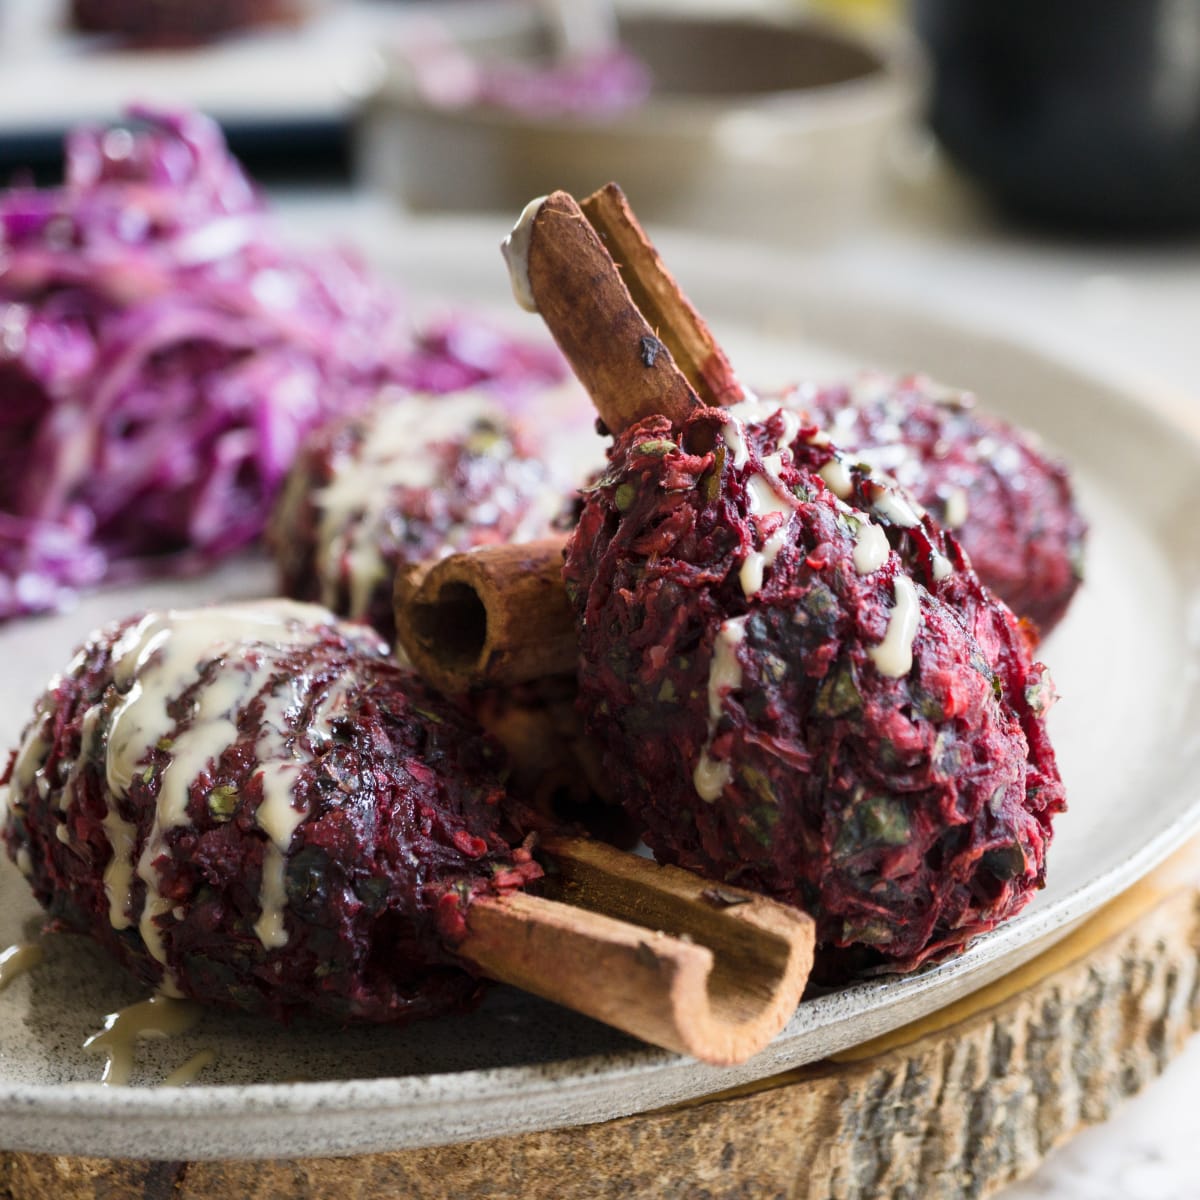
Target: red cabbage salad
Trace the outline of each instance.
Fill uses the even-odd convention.
[[[14,187],[0,194],[0,619],[60,607],[82,586],[148,574],[195,570],[259,537],[280,484],[305,434],[329,419],[362,409],[385,384],[442,393],[483,383],[507,395],[563,378],[563,365],[552,348],[518,343],[472,316],[457,316],[434,328],[417,329],[399,296],[346,251],[292,247],[211,119],[136,109],[126,127],[77,129],[67,139],[64,184],[54,188]]]

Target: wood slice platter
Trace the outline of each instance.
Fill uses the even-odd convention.
[[[601,1124],[455,1145],[341,1158],[207,1162],[112,1160],[0,1152],[0,1196],[14,1200],[198,1200],[211,1197],[275,1200],[338,1196],[340,1200],[552,1200],[642,1196],[671,1199],[920,1197],[924,1200],[985,1196],[1031,1173],[1050,1151],[1083,1127],[1100,1122],[1158,1076],[1200,1024],[1200,842],[1196,840],[1049,951],[983,990],[919,1022],[826,1061],[693,1102]]]

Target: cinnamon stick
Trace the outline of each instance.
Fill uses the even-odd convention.
[[[523,893],[475,901],[467,912],[468,937],[457,950],[487,974],[603,1021],[654,1044],[721,1066],[743,1061],[762,1049],[786,1023],[800,1000],[812,962],[815,925],[804,913],[750,892],[713,884],[688,872],[661,865],[582,838],[554,838],[543,843],[558,874],[549,876],[557,900]]]
[[[395,605],[398,642],[417,670],[433,685],[447,694],[458,695],[478,686],[511,685],[575,671],[576,637],[574,621],[560,577],[565,536],[526,544],[489,546],[400,570],[396,580]]]
[[[605,426],[616,434],[648,416],[662,414],[679,423],[703,403],[670,352],[634,302],[627,285],[608,251],[573,197],[560,190],[529,205],[503,247],[518,299],[539,313],[595,405]]]
[[[633,212],[620,186],[610,183],[580,202],[580,208],[612,257],[633,302],[672,355],[673,360],[704,404],[713,407],[735,404],[744,398],[744,391],[724,351],[668,269]]]

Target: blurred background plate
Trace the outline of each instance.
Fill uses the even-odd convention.
[[[1036,429],[1075,463],[1082,505],[1093,523],[1088,582],[1069,616],[1043,648],[1065,699],[1051,718],[1072,808],[1059,822],[1046,888],[1025,912],[951,962],[910,977],[873,981],[806,1001],[769,1049],[739,1068],[720,1070],[639,1045],[610,1030],[507,989],[496,989],[477,1013],[409,1028],[345,1030],[305,1022],[288,1029],[213,1011],[188,1035],[142,1045],[134,1088],[103,1090],[96,1086],[101,1064],[80,1048],[106,1012],[138,998],[136,989],[90,945],[71,937],[49,938],[46,964],[0,994],[0,1143],[11,1149],[164,1159],[322,1155],[461,1141],[497,1134],[601,1121],[771,1076],[896,1028],[1014,969],[1159,862],[1200,824],[1200,529],[1185,517],[1200,505],[1200,422],[1159,412],[1155,402],[1026,348],[897,306],[780,260],[772,251],[688,237],[661,238],[665,255],[751,385],[764,386],[811,374],[840,375],[862,364],[924,369],[950,384],[971,386],[996,412]],[[470,301],[531,332],[536,319],[514,311],[496,246],[504,223],[442,220],[404,227],[371,206],[330,205],[291,213],[318,235],[352,228],[380,269],[394,272],[427,308]],[[6,686],[0,704],[0,744],[13,744],[35,694],[93,624],[138,607],[260,592],[271,584],[265,563],[236,563],[209,579],[101,593],[69,613],[0,629]],[[0,945],[36,931],[37,912],[16,869],[0,865]],[[215,1051],[216,1060],[192,1088],[148,1087],[204,1048]]]

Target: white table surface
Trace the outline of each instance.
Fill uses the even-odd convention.
[[[1116,378],[1167,393],[1200,416],[1200,239],[1152,246],[1073,244],[1005,229],[940,173],[893,198],[869,228],[813,256],[831,271],[886,295],[909,298],[939,313],[1014,336]],[[1032,1178],[1001,1193],[1005,1200],[1052,1196],[1064,1200],[1197,1200],[1200,1190],[1200,1036],[1154,1085],[1126,1105],[1108,1124],[1088,1130],[1051,1156]]]

